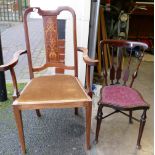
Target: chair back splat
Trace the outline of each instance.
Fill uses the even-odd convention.
[[[76,17],[75,13],[73,9],[69,7],[60,7],[56,10],[49,11],[47,10],[41,10],[40,8],[36,7],[34,8],[29,8],[25,11],[24,18],[24,28],[25,32],[26,46],[28,54],[28,59],[30,76],[31,80],[34,76],[34,72],[38,72],[43,70],[49,67],[53,67],[60,68],[64,70],[66,69],[69,70],[74,70],[75,76],[78,77],[78,67],[77,52],[76,25]],[[33,67],[32,62],[31,50],[30,43],[29,35],[28,24],[27,18],[30,13],[33,13],[31,12],[36,12],[41,16],[43,20],[44,34],[45,45],[46,57],[46,63],[41,66],[37,67]],[[74,65],[72,66],[66,66],[64,60],[62,60],[62,57],[64,57],[64,52],[61,52],[65,50],[65,45],[62,43],[66,40],[59,39],[58,36],[58,22],[57,24],[58,18],[57,20],[58,15],[63,11],[67,11],[71,13],[73,20],[73,38],[74,58]]]
[[[107,40],[105,41],[101,41],[101,43],[100,44],[103,56],[103,67],[104,81],[105,85],[108,85],[108,74],[109,72],[109,77],[110,79],[109,84],[112,85],[118,84],[127,85],[128,80],[130,79],[129,86],[132,87],[134,81],[137,76],[140,65],[142,61],[142,59],[144,55],[144,50],[147,49],[147,45],[144,43],[130,41],[120,40]],[[109,68],[106,68],[105,61],[104,62],[105,55],[104,48],[104,44],[106,44],[109,46],[110,52],[110,60],[109,64],[110,64]],[[132,64],[136,65],[136,67],[132,67],[130,62],[134,62]],[[135,55],[136,52],[136,57]],[[138,51],[137,49],[138,47]]]

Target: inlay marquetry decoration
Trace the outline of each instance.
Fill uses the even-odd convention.
[[[58,38],[57,23],[57,17],[55,16],[44,16],[43,18],[45,34],[45,41],[46,55],[47,57],[46,58],[47,62],[59,62],[58,44]]]

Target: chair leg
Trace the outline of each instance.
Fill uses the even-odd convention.
[[[130,110],[129,113],[129,123],[132,124],[133,124],[132,117],[132,110]]]
[[[39,109],[36,109],[36,113],[38,117],[41,117],[41,114]]]
[[[25,141],[24,136],[23,125],[22,118],[21,109],[20,111],[17,107],[13,106],[14,116],[15,114],[15,119],[18,131],[19,140],[20,142],[23,154],[27,153],[26,152]]]
[[[78,115],[78,108],[75,108],[75,115]]]
[[[92,92],[88,92],[88,94],[92,99],[93,93]]]
[[[143,132],[146,120],[146,111],[147,111],[145,108],[141,117],[140,124],[138,137],[137,142],[137,148],[140,149],[141,147],[141,145],[140,144]]]
[[[91,125],[91,121],[92,107],[92,102],[88,102],[88,105],[86,107],[86,147],[89,151],[90,147],[90,135]]]
[[[95,139],[96,143],[98,143],[98,138],[101,124],[102,120],[103,112],[102,111],[103,105],[101,104],[99,104],[97,115],[96,119],[97,118],[96,134]]]

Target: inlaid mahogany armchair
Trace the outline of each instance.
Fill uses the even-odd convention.
[[[140,122],[139,132],[137,142],[137,148],[141,147],[140,143],[144,127],[146,120],[146,112],[149,108],[149,106],[142,97],[140,93],[134,88],[132,88],[134,82],[138,74],[138,71],[144,55],[144,51],[148,48],[147,44],[139,42],[128,41],[122,40],[105,40],[100,43],[103,56],[103,69],[104,83],[101,89],[100,94],[100,99],[98,103],[98,109],[96,119],[97,117],[96,136],[96,142],[98,142],[98,138],[101,124],[102,120],[103,119],[115,113],[119,112],[129,117],[129,123],[133,123],[132,122],[133,119]],[[132,116],[132,112],[136,110],[142,110],[143,112],[140,120]],[[107,46],[109,47],[110,57],[110,67],[106,67],[106,59],[107,54],[104,49],[108,47]],[[114,112],[111,113],[104,116],[103,115],[103,107],[108,107],[114,109]],[[134,55],[135,50],[134,52],[135,47],[139,49],[138,53],[136,57]],[[129,111],[129,114],[125,112],[123,111]]]
[[[75,108],[75,114],[78,114],[78,107],[84,107],[86,111],[86,145],[87,149],[90,149],[90,135],[91,121],[92,105],[91,92],[90,79],[89,75],[90,65],[94,65],[98,60],[93,60],[88,57],[86,48],[77,47],[76,22],[76,17],[75,13],[73,9],[69,7],[60,7],[55,10],[42,10],[39,8],[29,8],[25,10],[24,17],[24,25],[26,45],[26,50],[15,53],[14,57],[11,62],[5,65],[0,66],[0,71],[10,70],[12,76],[13,82],[14,92],[13,99],[14,97],[13,107],[16,123],[18,129],[19,139],[23,153],[27,152],[26,151],[25,142],[23,129],[22,114],[21,112],[24,110],[36,110],[37,117],[41,117],[40,109],[61,108]],[[46,60],[45,64],[39,67],[33,66],[31,52],[29,33],[27,18],[30,13],[35,11],[42,17],[43,21],[44,33],[45,46]],[[74,64],[71,66],[67,66],[65,63],[65,40],[58,39],[58,29],[57,27],[58,23],[57,17],[62,11],[66,11],[71,14],[73,21],[73,39],[72,37],[73,42]],[[17,82],[15,74],[14,67],[18,62],[18,57],[23,54],[26,54],[28,58],[29,69],[30,77],[30,81],[25,87],[20,94],[17,87]],[[86,64],[86,86],[86,90],[82,85],[78,77],[78,51],[83,52],[83,58]],[[41,71],[49,67],[54,67],[58,74],[46,76],[35,77],[33,73]],[[59,74],[64,72],[64,70],[70,70],[74,71],[74,75]]]

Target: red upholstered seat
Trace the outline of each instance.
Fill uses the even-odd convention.
[[[113,86],[105,86],[102,91],[102,103],[111,104],[121,107],[126,108],[136,107],[143,106],[147,106],[147,105],[139,93],[134,89],[126,86],[121,86],[115,85]]]

